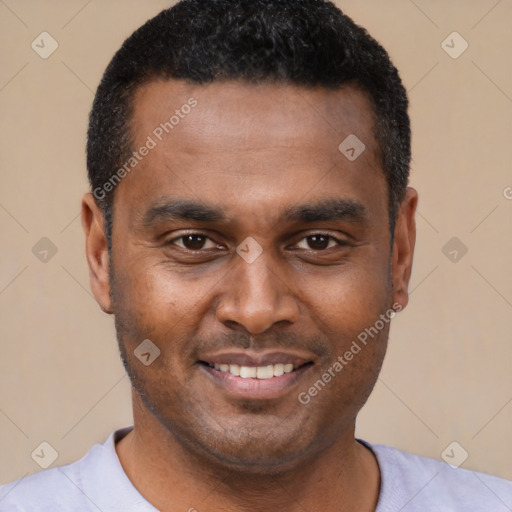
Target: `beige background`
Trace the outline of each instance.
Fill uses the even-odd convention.
[[[462,466],[512,479],[512,368],[512,203],[503,192],[512,186],[512,89],[511,50],[512,1],[339,0],[338,4],[388,49],[410,92],[413,141],[412,184],[419,190],[418,241],[409,308],[394,320],[389,353],[379,381],[358,422],[358,435],[371,442],[388,444],[437,459],[448,444],[456,440],[470,455]],[[168,1],[0,0],[0,158],[1,172],[0,205],[1,260],[0,269],[0,483],[40,470],[30,454],[44,440],[60,453],[55,465],[74,461],[114,429],[131,423],[129,383],[119,362],[112,319],[102,313],[90,293],[79,214],[80,195],[87,189],[84,150],[87,116],[99,78],[115,50],[136,27],[168,5]],[[44,61],[31,49],[31,42],[44,30],[58,41],[58,50]],[[454,60],[441,48],[441,42],[455,30],[470,44],[468,50]],[[44,264],[31,251],[42,237],[48,237],[59,251]],[[441,250],[454,235],[469,249],[455,264]]]

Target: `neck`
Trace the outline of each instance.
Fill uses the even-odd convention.
[[[306,459],[296,461],[284,468],[268,468],[264,471],[246,470],[213,463],[186,448],[148,412],[142,417],[134,410],[134,429],[115,446],[122,465],[128,477],[141,494],[161,512],[171,512],[187,510],[201,512],[224,510],[237,510],[249,512],[263,512],[276,507],[283,512],[301,512],[308,510],[373,512],[376,508],[380,484],[380,477],[378,465],[372,452],[355,440],[353,425],[339,436],[327,449]]]

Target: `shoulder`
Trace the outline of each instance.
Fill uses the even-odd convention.
[[[50,511],[60,511],[69,510],[70,504],[75,504],[78,511],[89,510],[81,506],[84,499],[82,488],[87,485],[86,476],[98,461],[98,445],[94,445],[83,458],[78,461],[68,465],[48,469],[22,478],[6,485],[0,486],[0,512]]]
[[[0,487],[0,512],[62,512],[72,510],[76,512],[85,512],[101,510],[133,510],[150,511],[154,510],[133,487],[123,471],[115,450],[115,441],[132,428],[128,427],[112,433],[104,443],[94,445],[83,458],[72,464],[45,470]]]
[[[512,511],[512,482],[482,473],[454,467],[445,462],[415,455],[382,445],[372,445],[363,442],[375,453],[381,470],[381,493],[377,512],[385,512],[395,510],[410,512],[430,510],[456,512],[479,512],[483,511],[508,512]]]
[[[0,487],[0,511],[18,512],[54,510],[58,511],[65,510],[66,505],[79,502],[79,489],[67,473],[77,473],[79,462],[69,465],[45,470]]]

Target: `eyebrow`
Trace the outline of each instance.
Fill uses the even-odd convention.
[[[344,220],[361,222],[367,219],[367,210],[363,204],[351,199],[333,198],[304,204],[290,206],[284,209],[282,217],[285,221],[309,223],[320,221]],[[184,199],[174,198],[162,203],[153,205],[142,215],[142,225],[147,227],[158,222],[186,220],[209,223],[227,221],[228,217],[222,207],[210,205],[200,202]]]
[[[354,200],[337,198],[335,199],[328,199],[313,203],[292,206],[285,209],[285,219],[290,221],[309,222],[341,220],[362,221],[367,219],[367,211],[363,204]]]
[[[143,215],[142,220],[142,225],[147,226],[162,221],[191,220],[201,222],[219,222],[226,219],[223,209],[215,206],[209,206],[204,203],[183,199],[175,198],[169,200],[162,204],[157,204],[150,207]]]

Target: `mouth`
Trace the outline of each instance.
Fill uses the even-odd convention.
[[[246,399],[268,399],[277,398],[291,391],[306,372],[315,365],[315,361],[302,355],[281,353],[271,353],[261,354],[244,352],[240,353],[219,354],[208,356],[198,361],[200,367],[214,384],[219,389],[233,397]]]
[[[294,372],[307,365],[312,365],[314,362],[309,361],[301,365],[295,365],[292,363],[279,363],[262,366],[248,366],[236,364],[231,364],[223,363],[219,364],[200,361],[200,363],[220,372],[227,373],[243,379],[256,379],[263,380],[270,379]]]

